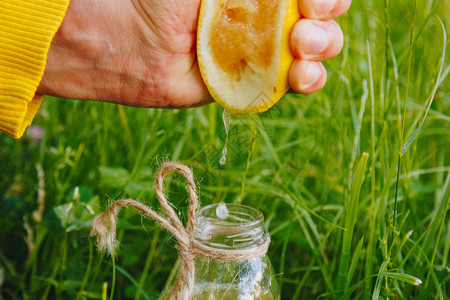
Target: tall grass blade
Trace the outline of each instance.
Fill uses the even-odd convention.
[[[397,273],[389,272],[380,272],[382,273],[375,274],[365,278],[361,280],[357,283],[349,288],[339,299],[340,300],[344,300],[351,299],[350,295],[368,281],[372,280],[373,277],[377,277],[377,284],[379,279],[381,283],[381,281],[382,277],[386,277],[394,279],[403,281],[416,286],[421,284],[422,282],[421,280],[413,276],[406,274]],[[380,298],[379,297],[379,292],[376,296],[376,299]]]
[[[364,240],[364,236],[363,236],[358,243],[355,249],[350,267],[348,274],[346,287],[345,288],[345,292],[347,291],[350,285],[353,278],[353,276],[355,272],[357,264],[359,260],[363,244]]]
[[[361,103],[359,112],[357,116],[357,120],[355,123],[355,136],[353,141],[352,152],[352,153],[349,171],[349,183],[351,180],[351,171],[353,170],[354,164],[356,160],[356,156],[358,152],[358,148],[360,144],[362,122],[364,114],[366,101],[368,97],[369,93],[367,85],[367,80],[363,80],[362,82],[363,94],[361,97]]]
[[[147,294],[142,288],[139,284],[126,270],[119,266],[115,266],[117,270],[118,271],[124,275],[136,288],[146,300],[150,300],[151,299]]]
[[[345,230],[345,229],[340,226],[337,225],[327,219],[326,219],[321,216],[316,212],[309,207],[303,202],[287,187],[286,187],[283,183],[278,186],[290,197],[285,197],[283,198],[288,198],[293,201],[293,203],[297,204],[308,212],[312,215],[313,215],[322,221],[331,225],[335,226],[340,229]]]
[[[421,129],[424,123],[434,99],[437,90],[441,82],[440,78],[442,74],[445,60],[446,53],[446,49],[447,35],[445,27],[441,19],[437,16],[436,16],[441,26],[443,34],[442,36],[443,40],[442,55],[441,57],[439,71],[437,76],[436,81],[430,96],[427,102],[428,104],[423,117],[419,125],[410,136],[406,142],[402,147],[401,152],[401,157],[405,154],[410,146],[414,141]]]
[[[359,288],[364,284],[366,284],[369,280],[370,282],[375,275],[372,275],[361,280],[357,283],[349,288],[339,299],[340,300],[347,300],[351,298],[349,297],[353,292]]]
[[[428,274],[426,282],[428,284],[429,279],[432,274],[434,275],[434,263],[436,256],[438,252],[438,248],[444,226],[446,218],[446,214],[444,213],[437,214],[439,212],[448,212],[450,208],[450,192],[449,188],[450,178],[450,174],[449,174],[443,186],[441,191],[438,191],[437,196],[438,202],[436,213],[436,217],[433,221],[430,227],[437,228],[432,231],[438,231],[434,235],[434,246],[429,264]],[[432,240],[427,237],[426,241]],[[440,285],[437,285],[438,290]],[[439,225],[440,218],[442,218]]]
[[[406,120],[407,104],[410,81],[413,52],[414,38],[414,30],[416,22],[416,18],[417,6],[418,0],[415,0],[414,3],[413,16],[413,20],[411,24],[410,31],[408,59],[408,67],[406,81],[406,88],[404,101],[403,106],[403,112],[402,117],[403,115],[401,134],[400,140],[402,144],[404,141],[404,137]]]
[[[350,201],[346,205],[346,209],[345,226],[346,230],[343,234],[343,240],[341,256],[339,266],[338,276],[337,283],[337,290],[343,290],[347,285],[351,245],[353,235],[354,227],[356,223],[357,212],[359,196],[364,177],[367,162],[369,154],[364,152],[358,164],[354,177],[351,188]]]
[[[395,280],[399,280],[405,282],[409,284],[418,286],[418,285],[422,284],[422,281],[419,279],[411,275],[407,274],[398,273],[390,272],[382,272],[384,273],[380,273],[379,276],[387,277]]]
[[[372,300],[378,300],[381,289],[381,285],[383,280],[383,276],[380,275],[385,272],[386,269],[389,262],[388,261],[384,261],[380,267],[374,291],[372,296]]]
[[[322,274],[324,278],[326,284],[329,290],[333,292],[335,290],[330,276],[327,268],[325,265],[325,260],[322,249],[317,246],[316,245],[311,235],[306,227],[305,223],[302,218],[298,212],[299,211],[295,211],[295,214],[299,222],[300,226],[302,230],[305,235],[307,241],[312,250],[314,256],[317,260],[319,263],[319,267]]]

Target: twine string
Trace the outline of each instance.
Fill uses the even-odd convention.
[[[156,177],[155,187],[157,198],[162,208],[166,215],[166,218],[160,215],[149,207],[133,199],[122,199],[114,202],[101,214],[95,217],[93,221],[91,235],[97,237],[97,247],[100,252],[108,252],[112,255],[118,247],[118,243],[116,239],[116,234],[117,216],[121,207],[132,207],[143,213],[144,216],[153,219],[166,229],[176,238],[179,245],[178,249],[180,257],[180,267],[173,286],[166,299],[180,299],[187,300],[193,291],[194,283],[195,266],[194,261],[196,256],[209,257],[224,260],[231,260],[246,259],[258,257],[265,255],[269,246],[270,242],[269,238],[262,244],[256,247],[237,250],[216,249],[204,245],[194,239],[195,215],[198,204],[198,199],[194,177],[191,169],[181,164],[176,163],[166,162],[161,165],[157,172]],[[189,195],[188,218],[186,229],[165,197],[163,185],[163,178],[174,172],[181,174],[187,181],[187,190]]]

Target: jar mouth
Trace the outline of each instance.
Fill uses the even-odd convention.
[[[217,216],[217,209],[220,204],[212,204],[201,208],[197,213],[197,217],[203,218],[207,218],[209,223],[224,226],[251,226],[259,223],[263,223],[264,217],[261,211],[249,206],[236,204],[225,204],[228,211],[228,217],[224,219],[219,219]]]
[[[195,229],[195,239],[206,246],[222,249],[239,249],[256,247],[262,244],[268,239],[268,235],[264,229],[264,215],[258,210],[249,206],[234,204],[226,204],[227,213],[226,217],[222,219],[218,218],[217,211],[219,204],[213,204],[201,208],[197,213]]]

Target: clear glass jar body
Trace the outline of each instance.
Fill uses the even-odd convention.
[[[265,255],[261,257],[235,260],[221,260],[205,257],[196,257],[195,262],[195,278],[194,289],[190,299],[280,299],[279,292],[273,268],[268,257]],[[206,246],[217,249],[238,250],[255,248],[265,243],[269,237],[264,228],[264,219],[261,212],[253,208],[247,206],[230,204],[226,205],[227,218],[219,219],[217,215],[218,204],[204,207],[197,214],[195,229],[195,239]]]

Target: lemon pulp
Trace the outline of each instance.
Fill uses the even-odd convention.
[[[271,63],[274,51],[274,47],[273,42],[275,34],[275,27],[272,25],[276,22],[277,1],[269,0],[222,0],[213,25],[212,27],[210,45],[215,61],[218,63],[222,70],[233,76],[239,82],[246,67],[253,72],[258,72],[262,67],[265,71]],[[232,45],[232,47],[224,47],[224,45]]]

